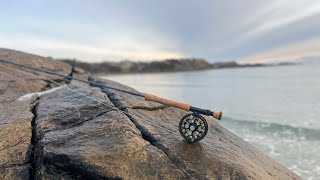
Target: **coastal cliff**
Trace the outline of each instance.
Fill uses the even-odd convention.
[[[209,131],[207,135],[201,142],[194,144],[189,144],[180,137],[177,129],[180,118],[185,115],[185,111],[155,103],[145,101],[141,98],[110,90],[102,89],[72,80],[26,70],[9,65],[0,64],[0,179],[260,179],[302,179],[292,172],[223,127],[214,119],[206,117],[209,124]],[[12,61],[46,69],[86,80],[94,80],[131,91],[137,91],[129,87],[113,81],[96,78],[81,70],[55,60],[12,50],[0,49],[0,59]],[[38,78],[39,75],[55,81],[53,82]]]

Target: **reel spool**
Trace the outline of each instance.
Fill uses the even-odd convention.
[[[194,143],[199,141],[205,137],[208,131],[208,126],[207,122],[204,117],[203,117],[197,113],[190,113],[192,114],[188,114],[181,119],[179,125],[179,131],[182,137],[186,140],[191,143]]]

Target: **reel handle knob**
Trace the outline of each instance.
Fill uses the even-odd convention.
[[[222,116],[222,111],[213,111],[212,116],[217,119],[220,120],[221,120]]]

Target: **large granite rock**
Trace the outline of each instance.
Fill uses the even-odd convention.
[[[61,62],[53,59],[49,57],[48,58],[31,54],[26,53],[18,51],[1,48],[0,49],[0,59],[15,62],[20,64],[24,64],[53,71],[63,74],[70,74],[72,73],[71,68],[71,66]],[[33,71],[34,70],[28,70],[24,69],[24,71],[31,72],[35,74],[39,74],[47,76],[54,80],[61,81],[61,77],[55,76],[49,76],[46,74],[41,73]],[[6,66],[17,68],[16,66],[7,64]],[[35,78],[33,77],[33,79],[37,79]]]
[[[33,118],[33,114],[31,112],[32,107],[31,105],[35,100],[35,98],[30,99],[30,100],[22,102],[10,102],[0,103],[0,179],[29,179],[29,169],[31,166],[30,161],[32,144],[31,143],[32,132],[31,123]]]
[[[31,96],[25,100],[22,101],[18,100],[19,97],[26,94],[42,91],[50,87],[50,83],[47,82],[36,77],[38,73],[21,69],[7,64],[0,63],[0,179],[28,179],[32,175],[29,173],[32,169],[32,150],[33,146],[31,142],[32,136],[32,123],[34,116],[32,112],[33,106],[37,99],[37,95]],[[72,72],[70,66],[53,60],[25,53],[0,48],[0,59],[26,64],[59,72],[67,75]],[[62,78],[55,77],[54,80],[62,82]]]
[[[34,71],[21,68],[13,65],[7,64],[0,62],[0,102],[9,101],[14,101],[19,97],[25,94],[42,91],[50,87],[51,83],[38,78],[37,76],[40,75],[45,78],[49,78],[54,80],[60,82],[64,81],[64,78],[59,77],[45,74]],[[57,72],[66,75],[72,74],[72,68],[68,65],[52,59],[30,54],[17,51],[0,48],[0,59],[17,63],[45,69]]]
[[[121,178],[130,179],[138,179],[186,177],[184,173],[176,167],[166,155],[160,150],[143,139],[141,133],[124,113],[118,110],[101,90],[96,88],[90,88],[69,86],[40,97],[39,102],[36,108],[37,117],[36,122],[37,136],[36,159],[37,163],[36,175],[37,179],[61,179],[65,178],[86,179],[90,178],[97,179]],[[87,96],[84,96],[77,93],[78,92]]]
[[[188,112],[146,101],[141,98],[110,90],[91,87],[87,84],[75,81],[65,82],[61,78],[56,80],[67,85],[43,93],[20,97],[21,95],[45,90],[51,88],[51,83],[31,77],[20,75],[0,67],[1,92],[0,111],[0,179],[302,179],[295,174],[221,126],[213,119],[206,117],[209,123],[209,132],[203,140],[195,144],[188,144],[178,133],[178,124],[181,117]],[[57,67],[64,67],[56,69],[50,65],[55,61],[44,59],[27,62],[41,67],[49,69],[71,75],[86,80],[93,78],[80,70],[73,70],[68,66],[58,63]],[[131,88],[112,81],[97,79],[101,82],[127,90],[136,91]]]

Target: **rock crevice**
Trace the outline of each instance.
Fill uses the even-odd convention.
[[[185,165],[179,159],[179,158],[172,156],[172,155],[168,149],[158,141],[156,137],[154,136],[141,124],[130,114],[129,115],[128,109],[122,106],[120,106],[121,102],[120,100],[115,97],[115,94],[107,90],[104,90],[104,91],[110,100],[119,110],[123,111],[123,112],[132,122],[135,126],[141,133],[143,139],[147,141],[152,145],[163,152],[172,162],[178,168],[183,172],[184,172],[187,178],[189,179],[193,179],[193,178],[192,174],[196,174],[195,173],[189,170],[187,170]],[[133,106],[135,107],[131,107],[131,109],[140,109],[149,111],[160,110],[168,107],[166,106],[149,107],[145,106]]]
[[[43,76],[43,74],[11,65],[3,64],[1,62],[0,71],[0,141],[0,179],[32,179],[32,169],[31,165],[33,161],[32,156],[33,153],[31,140],[33,135],[32,130],[32,123],[34,119],[33,104],[36,100],[37,95],[35,94],[23,100],[18,98],[24,95],[42,91],[46,89],[48,85],[48,83],[41,79],[36,77],[36,75]],[[0,48],[0,59],[15,62],[21,64],[25,64],[54,71],[63,74],[68,74],[71,69],[69,65],[55,61],[52,59],[16,51]],[[62,79],[58,77],[50,77],[57,81]]]
[[[33,117],[31,123],[32,133],[31,140],[32,148],[31,146],[30,161],[31,167],[29,171],[29,178],[30,180],[35,179],[36,167],[35,152],[37,144],[36,133],[36,127],[35,123],[37,116],[37,114],[36,109],[38,104],[39,98],[39,96],[35,101],[32,106],[32,111]]]

